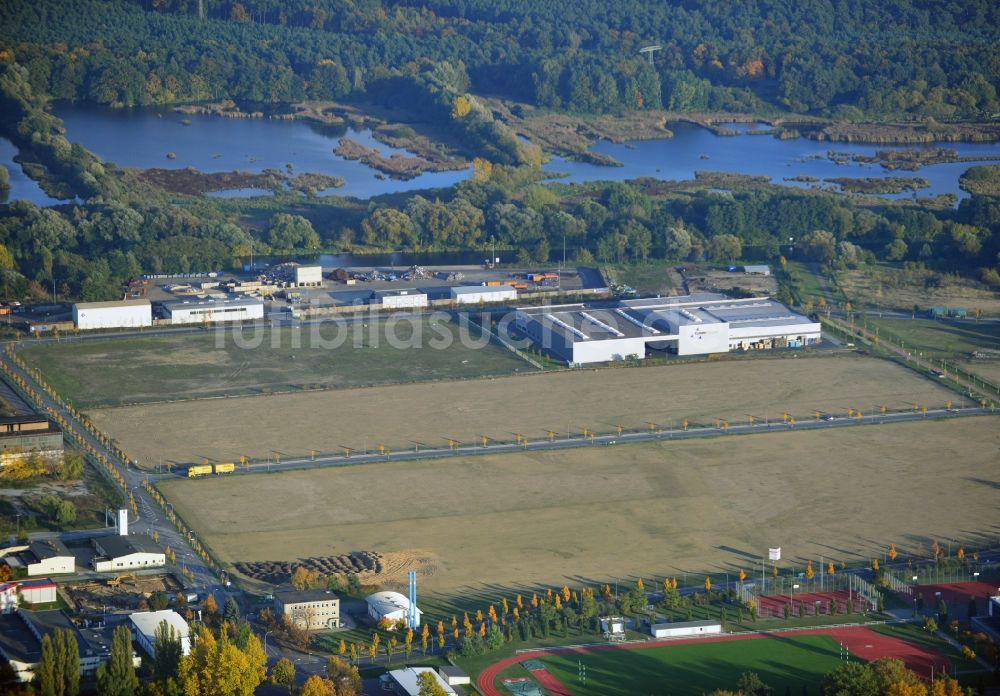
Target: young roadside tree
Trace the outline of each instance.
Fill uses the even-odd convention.
[[[362,679],[358,669],[340,657],[332,656],[327,661],[326,669],[327,677],[335,685],[337,696],[354,696],[362,691]]]
[[[240,611],[238,601],[233,597],[229,597],[225,602],[223,614],[224,620],[234,624],[238,622],[240,617]]]
[[[98,692],[105,696],[134,696],[139,693],[140,685],[133,663],[133,650],[131,634],[127,626],[121,625],[113,633],[112,644],[108,664],[99,666],[96,674],[98,688]]]
[[[295,665],[288,658],[282,658],[271,668],[271,682],[275,684],[283,686],[291,693],[295,683]]]
[[[338,696],[334,682],[315,674],[309,677],[305,682],[300,692],[300,696]]]

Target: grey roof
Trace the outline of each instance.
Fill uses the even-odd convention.
[[[34,663],[39,661],[41,656],[41,644],[18,613],[0,614],[0,651],[7,659],[28,663]]]
[[[107,301],[101,302],[78,303],[74,304],[75,309],[79,310],[84,309],[96,309],[135,306],[150,306],[151,302],[147,299],[132,299],[130,300]]]
[[[451,665],[444,665],[438,668],[438,672],[444,676],[451,677],[462,677],[467,676],[467,673],[459,667]]]
[[[516,291],[512,285],[503,284],[505,285],[481,286],[455,286],[451,288],[452,292],[459,295],[467,294]]]
[[[136,553],[163,553],[162,548],[155,542],[151,538],[139,535],[133,535],[125,536],[116,535],[97,538],[93,541],[99,545],[106,555],[113,558],[120,557]]]
[[[32,540],[29,544],[30,552],[40,560],[50,559],[48,558],[73,556],[64,543],[57,539]]]
[[[561,335],[572,342],[642,337],[657,340],[674,339],[681,326],[727,323],[737,328],[748,325],[763,328],[796,324],[812,324],[811,320],[794,312],[781,303],[770,298],[755,298],[735,299],[714,293],[697,293],[687,296],[625,300],[612,304],[602,303],[525,307],[518,310],[540,324],[545,329]]]
[[[198,299],[186,300],[175,300],[163,302],[163,306],[169,311],[178,309],[206,307],[236,307],[258,305],[264,305],[263,300],[254,297],[240,296],[221,300],[213,299],[196,300]]]
[[[282,589],[274,592],[275,598],[280,600],[283,604],[292,604],[308,602],[315,602],[339,600],[339,597],[334,593],[330,591],[321,589],[306,590]]]

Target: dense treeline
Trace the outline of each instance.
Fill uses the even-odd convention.
[[[446,199],[416,195],[396,206],[373,204],[366,210],[344,209],[331,217],[327,206],[304,207],[291,212],[273,212],[263,229],[249,231],[230,222],[217,205],[206,200],[183,207],[167,204],[92,204],[43,209],[21,201],[0,209],[0,296],[46,296],[55,281],[59,295],[93,300],[115,297],[123,280],[140,273],[208,271],[229,268],[248,255],[251,242],[256,253],[319,249],[400,249],[433,250],[484,248],[492,243],[517,250],[519,263],[547,262],[561,256],[564,241],[569,259],[581,263],[663,259],[729,262],[741,259],[775,260],[780,255],[851,267],[876,260],[919,263],[942,270],[972,272],[988,283],[1000,287],[1000,199],[974,196],[955,210],[933,212],[905,207],[890,207],[878,213],[857,206],[842,196],[801,192],[702,193],[651,197],[638,184],[618,183],[577,188],[524,183],[520,170],[495,169],[489,180],[464,182]]]
[[[418,73],[425,62],[466,66],[471,90],[503,94],[541,106],[591,112],[663,107],[680,110],[786,109],[849,118],[910,115],[940,119],[982,118],[1000,110],[997,93],[1000,77],[1000,9],[989,1],[898,0],[874,4],[863,0],[713,3],[701,0],[648,3],[640,0],[582,0],[570,3],[499,0],[78,0],[68,5],[57,0],[16,0],[0,5],[0,39],[29,70],[33,87],[54,97],[126,105],[223,98],[272,101],[343,97],[375,90],[380,81]],[[652,68],[638,50],[653,43],[663,46]]]

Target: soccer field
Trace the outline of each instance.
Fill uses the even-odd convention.
[[[626,696],[702,694],[717,689],[735,690],[739,675],[746,671],[754,672],[779,695],[788,687],[797,695],[805,685],[813,693],[825,675],[840,664],[840,645],[828,636],[811,635],[807,636],[787,636],[749,640],[688,644],[663,647],[548,656],[541,660],[551,674],[557,678],[576,696]],[[580,680],[581,664],[585,667],[586,681]]]

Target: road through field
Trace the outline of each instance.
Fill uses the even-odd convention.
[[[357,466],[192,480],[175,478],[158,484],[177,509],[224,561],[284,561],[364,550],[412,558],[425,591],[464,592],[488,583],[509,587],[590,583],[626,578],[738,571],[758,565],[761,550],[780,544],[792,563],[821,557],[850,561],[878,556],[891,540],[900,550],[939,538],[960,539],[970,547],[985,543],[972,530],[989,530],[996,522],[995,480],[1000,438],[995,416],[983,416],[857,427],[774,432],[752,436],[673,441],[411,461],[387,461]],[[933,491],[934,505],[922,504],[929,491]]]
[[[162,463],[185,464],[203,460],[234,461],[241,455],[260,460],[310,455],[310,450],[340,454],[346,446],[356,453],[376,451],[380,444],[393,451],[443,447],[451,439],[466,446],[487,441],[514,442],[519,435],[536,440],[588,433],[613,433],[620,424],[624,431],[681,429],[685,419],[694,424],[781,422],[784,411],[801,420],[814,418],[815,411],[846,416],[848,408],[868,413],[885,404],[890,410],[911,409],[914,403],[939,408],[954,396],[936,384],[887,361],[850,354],[809,357],[783,357],[622,369],[581,370],[477,380],[449,381],[356,389],[146,405],[89,411],[89,415],[97,426],[114,437],[149,470]]]

